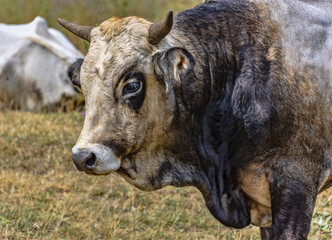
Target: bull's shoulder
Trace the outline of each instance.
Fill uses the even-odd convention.
[[[286,1],[269,1],[256,0],[255,4],[265,5],[266,9],[264,18],[274,23],[280,31],[280,37],[283,62],[290,72],[298,71],[310,76],[318,73],[319,77],[316,77],[316,80],[330,81],[332,77],[331,63],[332,59],[332,5],[331,1],[321,0],[314,1],[310,0],[302,1],[294,1],[290,0]]]

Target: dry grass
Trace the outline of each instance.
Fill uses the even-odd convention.
[[[79,113],[67,113],[35,114],[15,112],[8,112],[0,116],[0,239],[178,239],[259,239],[259,232],[257,228],[251,227],[241,230],[235,230],[227,228],[218,223],[209,213],[199,192],[193,188],[178,188],[168,187],[155,192],[146,193],[132,187],[117,176],[93,177],[76,171],[71,161],[71,149],[79,133],[83,120]],[[332,218],[331,197],[332,189],[319,196],[312,227],[310,239],[332,239]]]

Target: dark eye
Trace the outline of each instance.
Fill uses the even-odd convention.
[[[141,82],[139,81],[133,81],[128,83],[124,86],[123,91],[123,95],[125,95],[137,92],[138,91],[141,89]]]

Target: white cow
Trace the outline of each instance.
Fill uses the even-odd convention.
[[[77,59],[83,56],[69,41],[62,33],[55,29],[49,28],[45,20],[40,17],[36,17],[31,23],[19,25],[14,25],[0,24],[0,101],[10,102],[16,108],[31,111],[37,111],[44,107],[50,107],[60,102],[62,97],[72,97],[77,94],[66,74],[67,67]]]

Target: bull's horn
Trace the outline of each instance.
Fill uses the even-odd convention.
[[[171,11],[169,11],[166,17],[162,22],[156,23],[151,25],[149,29],[149,34],[148,39],[149,43],[154,45],[159,43],[170,31],[172,27],[173,23],[173,12]]]
[[[90,42],[91,38],[90,34],[92,29],[95,27],[91,26],[80,26],[73,23],[67,21],[63,19],[57,19],[57,20],[61,26],[62,26],[74,34],[80,37],[81,38],[86,40]]]

